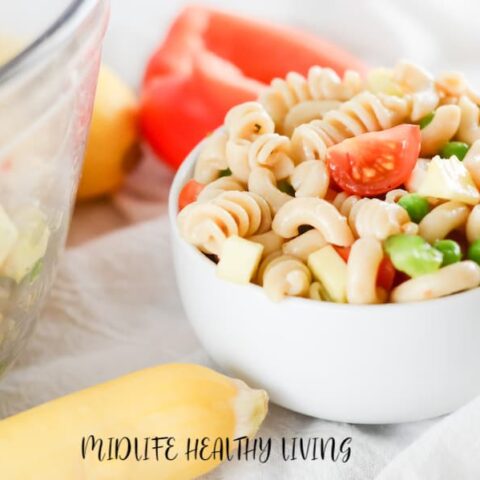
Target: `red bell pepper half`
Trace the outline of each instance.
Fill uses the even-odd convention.
[[[284,77],[290,70],[305,74],[312,65],[329,66],[341,74],[348,68],[364,71],[364,65],[352,55],[332,44],[311,34],[288,27],[251,19],[203,7],[187,7],[174,22],[164,42],[153,54],[146,68],[141,101],[140,123],[143,134],[158,156],[176,169],[194,146],[207,134],[222,124],[226,112],[236,104],[257,98],[262,88],[275,77]]]

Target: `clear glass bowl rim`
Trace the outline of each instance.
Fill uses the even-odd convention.
[[[0,87],[7,81],[14,77],[19,73],[36,65],[43,57],[42,52],[48,51],[55,46],[56,40],[62,33],[68,37],[74,34],[78,25],[83,17],[81,14],[91,10],[95,5],[99,4],[102,0],[71,0],[66,7],[60,14],[45,30],[26,45],[25,47],[6,63],[0,66]],[[62,36],[63,40],[66,37]]]

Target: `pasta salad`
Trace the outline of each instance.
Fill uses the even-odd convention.
[[[290,72],[285,79],[274,79],[256,102],[243,103],[231,109],[226,116],[224,126],[206,139],[196,161],[194,176],[180,192],[178,222],[180,235],[217,264],[217,273],[223,279],[240,283],[253,282],[263,287],[270,298],[277,301],[287,296],[307,297],[314,300],[356,304],[412,302],[441,297],[478,287],[480,282],[480,97],[460,73],[448,72],[434,77],[415,64],[402,60],[392,69],[372,69],[365,78],[353,71],[346,71],[342,78],[329,68],[312,67],[306,77]]]

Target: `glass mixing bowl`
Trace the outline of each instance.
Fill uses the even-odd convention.
[[[59,255],[64,245],[84,152],[85,142],[90,120],[100,58],[102,41],[108,18],[108,0],[15,0],[15,2],[1,2],[0,9],[0,375],[14,360],[26,342],[52,283]]]

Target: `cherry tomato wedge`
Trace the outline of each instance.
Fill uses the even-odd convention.
[[[199,194],[203,189],[205,185],[202,184],[192,179],[187,182],[182,189],[179,195],[178,203],[178,207],[179,211],[181,210],[191,203],[197,200]]]
[[[388,256],[385,256],[380,264],[377,276],[377,285],[383,288],[387,291],[391,291],[393,287],[395,279],[396,274],[396,270],[393,264]]]
[[[345,262],[348,262],[349,257],[351,249],[351,247],[346,247],[334,246],[334,248],[336,251]]]
[[[396,275],[397,272],[393,264],[388,256],[385,256],[380,264],[377,276],[377,286],[382,288],[389,292],[393,288]],[[342,257],[344,261],[348,263],[351,247],[342,247],[334,246],[337,253]]]
[[[415,166],[420,151],[421,139],[420,129],[418,125],[403,124],[383,131],[367,133],[346,140],[328,149],[327,160],[333,179],[344,190],[349,193],[364,196],[375,196],[384,194],[390,190],[398,187],[406,181]]]

